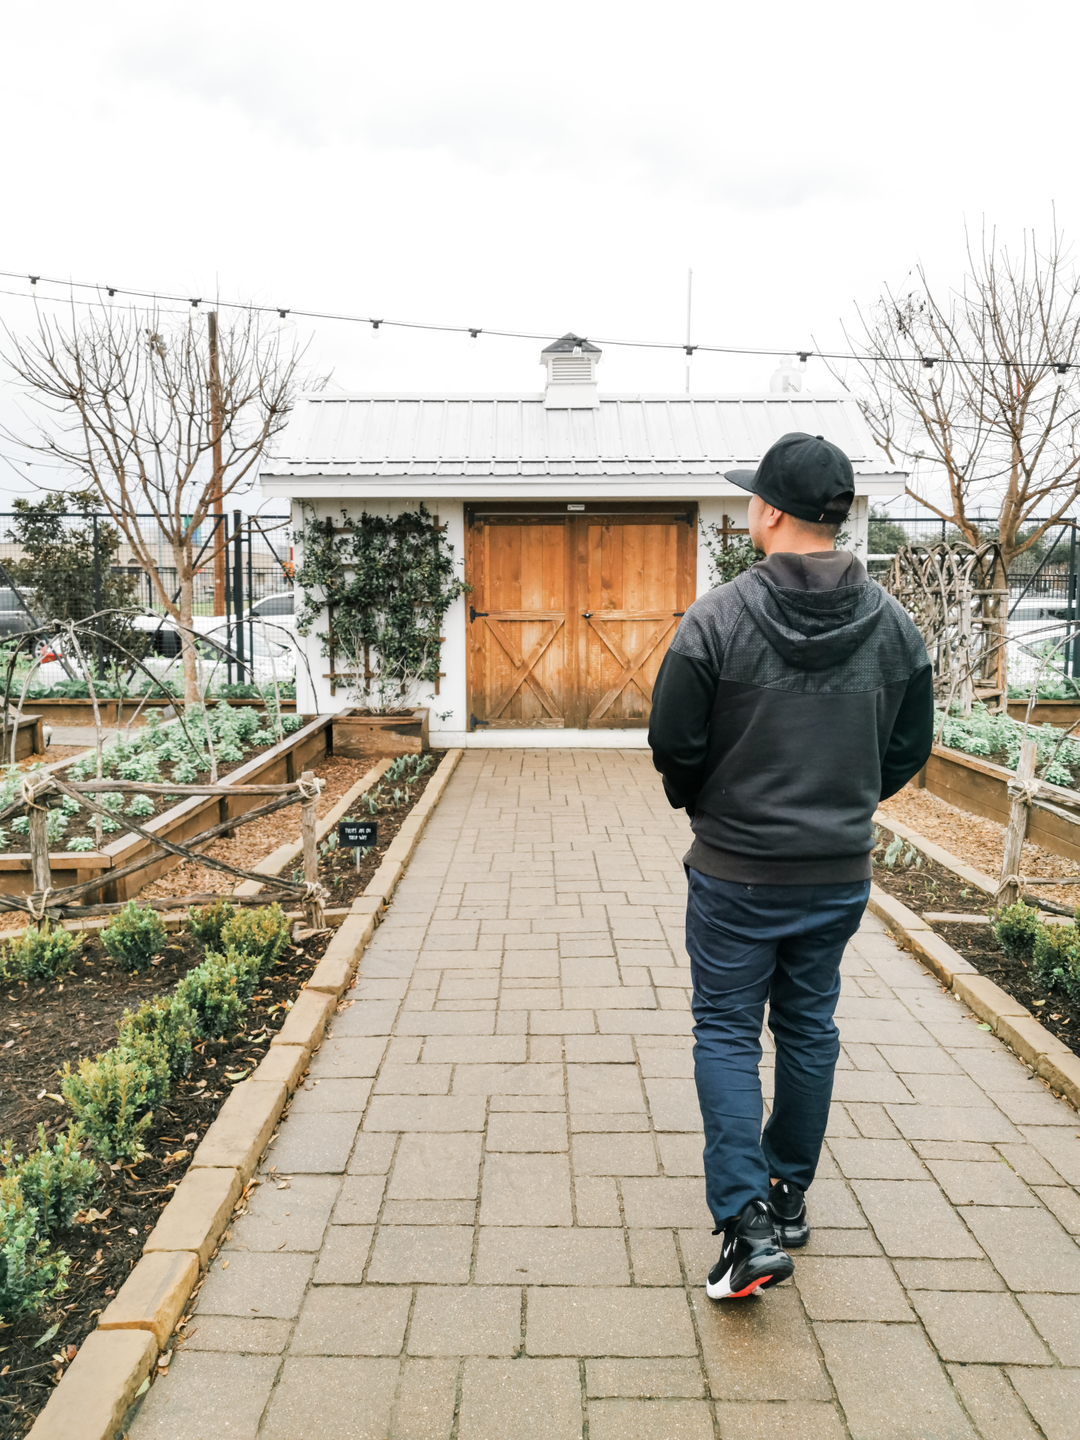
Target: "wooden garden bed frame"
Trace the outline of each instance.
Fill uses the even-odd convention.
[[[48,888],[54,897],[76,890],[64,903],[73,905],[76,898],[101,890],[101,906],[80,905],[73,914],[78,918],[119,908],[148,884],[187,860],[233,872],[231,868],[191,849],[233,832],[238,825],[268,813],[258,800],[273,794],[289,794],[297,804],[299,782],[314,763],[331,753],[333,716],[321,716],[233,771],[224,784],[184,785],[168,782],[150,785],[114,780],[71,782],[62,775],[67,765],[26,778],[40,785],[42,794],[72,794],[84,804],[96,791],[185,795],[179,803],[140,827],[126,816],[124,821],[130,833],[95,852],[45,852],[45,866],[35,869],[32,834],[30,851],[0,856],[0,910],[34,910],[32,902]],[[20,799],[0,813],[8,817],[24,807]],[[174,901],[142,901],[158,908],[171,908]],[[291,885],[284,887],[294,900],[297,893]],[[252,878],[247,872],[235,871],[243,878]]]
[[[0,810],[0,823],[23,809],[28,815],[33,892],[28,897],[0,896],[0,909],[24,911],[32,921],[71,919],[113,913],[123,908],[122,902],[87,903],[88,897],[121,877],[128,878],[151,867],[161,852],[173,856],[178,864],[189,860],[244,880],[258,881],[263,877],[195,849],[232,830],[294,804],[301,804],[304,881],[275,879],[272,890],[257,897],[232,897],[234,904],[265,904],[286,899],[302,899],[311,928],[322,929],[327,892],[318,879],[316,804],[324,783],[309,769],[296,781],[283,784],[227,785],[174,785],[103,779],[79,782],[62,779],[58,772],[26,776],[20,798]],[[107,872],[71,886],[53,888],[47,828],[50,803],[67,795],[95,814],[107,818],[112,813],[97,801],[97,794],[111,790],[130,795],[180,793],[193,797],[208,797],[227,806],[235,798],[248,803],[247,813],[226,819],[177,844],[127,818],[131,830],[145,842],[146,853],[112,876]],[[210,903],[222,897],[214,893],[199,893],[142,902],[154,908],[169,910]]]

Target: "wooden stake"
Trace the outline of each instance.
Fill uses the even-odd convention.
[[[48,812],[37,805],[27,805],[29,825],[29,842],[34,893],[44,895],[51,886],[51,871],[47,830]],[[39,930],[46,923],[44,917],[38,923]]]
[[[1020,885],[1014,877],[1019,877],[1022,855],[1022,848],[1026,836],[1030,810],[1030,799],[1026,793],[1034,777],[1036,742],[1033,738],[1027,738],[1022,742],[1016,774],[1016,785],[1022,793],[1012,795],[1004,848],[1000,887],[996,898],[999,905],[1004,906],[1017,903],[1020,898]]]
[[[317,829],[316,801],[305,797],[301,804],[304,880],[315,885],[319,882],[318,855],[316,839]],[[324,912],[322,902],[314,898],[305,902],[305,909],[311,929],[322,929],[324,924]],[[301,784],[314,790],[316,778],[313,771],[304,771],[301,776]]]

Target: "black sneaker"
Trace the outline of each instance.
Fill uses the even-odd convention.
[[[710,1299],[741,1298],[760,1288],[771,1288],[791,1276],[794,1269],[793,1260],[778,1246],[774,1225],[765,1201],[750,1201],[738,1216],[726,1223],[721,1256],[707,1277],[706,1290]]]
[[[770,1187],[767,1206],[775,1226],[778,1243],[785,1248],[800,1248],[807,1245],[810,1235],[804,1192],[788,1182],[780,1181]]]

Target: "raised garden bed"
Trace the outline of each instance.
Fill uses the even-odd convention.
[[[348,906],[363,892],[385,858],[386,853],[416,803],[424,792],[445,752],[437,751],[421,756],[403,756],[393,762],[381,780],[350,809],[348,819],[376,822],[378,829],[378,844],[361,851],[358,865],[356,849],[339,847],[335,830],[319,846],[319,879],[331,893],[327,904],[332,907]],[[300,873],[293,864],[278,872],[283,879],[300,878]]]
[[[1030,1009],[1046,1028],[1080,1057],[1080,1008],[1056,989],[1050,994],[1035,978],[1026,962],[1005,957],[989,924],[927,921],[936,934],[1014,999]],[[939,914],[963,914],[982,919],[988,915],[992,897],[942,864],[923,855],[921,867],[875,865],[874,880],[878,886],[920,916]],[[881,838],[887,847],[895,833],[883,827]]]
[[[1046,724],[1067,729],[1080,720],[1080,699],[1038,699],[1030,717],[1030,723],[1041,725]],[[1013,719],[1023,723],[1027,718],[1028,698],[1007,700],[1007,714]]]
[[[133,1165],[113,1167],[97,1162],[102,1190],[82,1220],[57,1238],[71,1260],[67,1289],[43,1313],[20,1317],[0,1332],[0,1440],[23,1437],[68,1363],[141,1254],[146,1237],[188,1167],[191,1155],[231,1090],[264,1056],[289,1012],[284,1007],[299,993],[330,939],[323,933],[290,947],[262,982],[244,1017],[244,1029],[230,1041],[204,1042],[195,1052],[193,1068],[156,1112],[144,1139],[146,1157]],[[67,1108],[51,1097],[58,1090],[58,1060],[102,1051],[116,1042],[116,1024],[125,1008],[134,1009],[145,998],[171,989],[198,957],[192,938],[179,935],[149,975],[131,976],[118,969],[95,936],[85,940],[74,970],[63,981],[4,988],[5,1028],[16,1044],[0,1050],[0,1136],[16,1139],[16,1152],[26,1153],[39,1121],[52,1138],[70,1119]],[[38,1342],[54,1326],[58,1328],[42,1345]]]
[[[29,697],[26,703],[33,716],[25,715],[23,719],[33,719],[37,717],[54,727],[94,726],[95,721],[92,703],[87,699]],[[144,725],[151,714],[158,714],[177,702],[162,695],[145,699],[137,697],[124,700],[108,699],[99,700],[99,714],[103,725],[109,728],[117,728],[134,721],[136,726]],[[226,701],[232,708],[265,711],[265,701],[256,699],[230,699]],[[297,704],[295,698],[281,697],[280,713],[295,713]]]
[[[134,1165],[101,1166],[102,1193],[58,1241],[72,1260],[67,1290],[38,1315],[19,1318],[0,1334],[0,1417],[0,1440],[22,1438],[104,1308],[128,1276],[152,1227],[187,1169],[193,1152],[234,1085],[242,1083],[265,1054],[297,995],[325,950],[329,937],[321,933],[290,947],[262,980],[239,1033],[230,1041],[206,1042],[196,1052],[194,1067],[153,1115],[152,1127],[145,1136],[146,1156]],[[115,1042],[117,1020],[151,996],[170,992],[200,956],[191,935],[178,932],[149,972],[137,976],[121,971],[105,953],[97,933],[89,933],[73,969],[62,981],[3,986],[11,1044],[0,1050],[0,1137],[16,1139],[16,1151],[28,1152],[39,1121],[50,1138],[63,1129],[70,1115],[57,1099],[60,1061],[103,1050]],[[379,843],[362,860],[361,882],[365,885],[435,774],[438,757],[409,757],[393,761],[370,805],[354,803],[349,813],[379,822]],[[342,865],[354,873],[353,852],[323,843],[321,875],[329,883]],[[330,904],[340,906],[355,887],[339,886]]]
[[[941,746],[935,746],[920,778],[922,783],[932,794],[969,813],[1007,825],[1011,803],[1007,788],[1009,781],[1015,778],[1014,771],[992,760],[979,758]],[[1053,797],[1053,804],[1063,810],[1076,813],[1077,823],[1035,805],[1031,806],[1026,839],[1056,854],[1080,862],[1080,812],[1074,792],[1063,787],[1046,786]]]
[[[252,743],[245,758],[219,761],[219,777],[227,776],[232,784],[292,782],[328,752],[330,717],[320,717],[275,744]],[[79,830],[71,822],[51,855],[52,886],[56,889],[83,882],[102,869],[119,869],[149,851],[151,844],[140,836],[121,833],[98,851],[73,852],[65,847],[73,834],[93,835],[91,824],[82,823]],[[250,797],[233,797],[227,800],[195,796],[170,804],[165,796],[152,806],[157,813],[140,823],[143,827],[178,844],[216,823],[240,815],[258,802]],[[0,852],[0,893],[23,895],[33,892],[30,858],[23,838],[12,836],[8,826],[5,848]],[[105,888],[99,898],[105,901],[123,901],[138,893],[141,888],[182,862],[175,856],[163,855],[148,867]],[[163,780],[178,780],[175,762],[160,765]]]

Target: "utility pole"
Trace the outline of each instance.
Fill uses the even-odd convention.
[[[222,416],[218,346],[217,311],[208,311],[208,325],[212,452],[212,507],[214,530],[213,544],[214,586],[214,615],[218,616],[226,614],[227,537],[224,519],[222,489]]]

